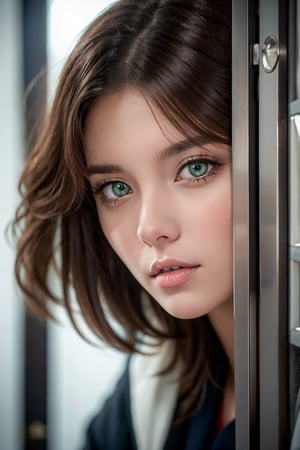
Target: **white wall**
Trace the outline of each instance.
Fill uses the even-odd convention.
[[[84,342],[75,332],[69,324],[62,311],[57,311],[64,325],[60,326],[53,323],[49,323],[49,388],[48,396],[49,402],[49,423],[48,421],[49,450],[79,450],[84,440],[86,426],[93,415],[97,412],[107,396],[112,390],[124,367],[125,356],[116,351],[106,348],[101,349],[93,347]],[[106,0],[53,0],[49,5],[48,53],[50,74],[50,92],[56,83],[56,77],[66,56],[82,29],[105,7],[112,1]],[[73,9],[70,17],[70,7]]]
[[[21,35],[20,24],[20,13],[17,0],[0,0],[0,7],[0,145],[0,293],[0,424],[0,448],[4,450],[19,450],[21,446],[22,394],[21,396],[22,346],[22,307],[17,295],[13,274],[13,264],[14,252],[4,236],[5,229],[7,224],[13,216],[17,201],[17,179],[22,162],[22,125],[21,108],[22,86],[22,62],[20,44]]]
[[[91,418],[98,412],[107,396],[111,393],[117,380],[124,368],[125,356],[117,351],[107,348],[95,348],[82,340],[65,320],[65,325],[61,326],[50,323],[49,354],[49,384],[48,388],[49,410],[48,434],[49,438],[49,450],[75,450],[80,449],[84,441],[86,428]]]

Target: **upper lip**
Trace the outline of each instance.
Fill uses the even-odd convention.
[[[158,260],[154,261],[151,265],[150,270],[150,276],[153,277],[157,276],[163,269],[168,269],[174,267],[180,267],[184,268],[195,267],[199,267],[199,264],[191,264],[176,260],[175,259],[165,258],[166,259]]]

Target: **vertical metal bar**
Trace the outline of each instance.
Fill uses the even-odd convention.
[[[256,2],[248,0],[233,0],[232,5],[232,109],[233,185],[234,262],[235,342],[235,381],[236,403],[236,448],[245,450],[258,449],[257,441],[258,437],[257,392],[257,280],[258,276],[257,259],[258,254],[257,209],[256,117],[257,101],[257,68],[253,67],[251,54],[256,38],[256,27],[257,19]]]
[[[287,142],[287,58],[286,54],[287,34],[287,2],[283,0],[260,0],[260,42],[261,48],[268,36],[275,36],[279,43],[279,61],[275,69],[269,73],[264,70],[263,62],[260,63],[259,114],[259,154],[260,216],[260,324],[259,328],[260,346],[260,448],[276,450],[288,448],[288,410],[287,406],[288,392],[288,362],[287,358],[288,340],[287,324],[288,284],[288,239],[287,216],[288,195],[287,178],[288,147]]]

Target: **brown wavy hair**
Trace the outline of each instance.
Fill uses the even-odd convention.
[[[154,103],[175,126],[186,135],[195,133],[203,135],[210,141],[231,144],[231,17],[230,2],[221,0],[123,0],[115,3],[91,23],[83,33],[68,58],[61,73],[55,96],[36,143],[27,161],[20,181],[21,203],[16,214],[13,228],[18,240],[15,269],[17,280],[31,309],[44,317],[51,317],[51,301],[64,305],[74,326],[81,333],[70,292],[71,288],[75,293],[78,307],[87,325],[98,338],[125,352],[137,352],[144,335],[155,337],[158,343],[163,339],[173,339],[174,351],[165,370],[171,370],[178,360],[184,361],[184,368],[180,381],[180,403],[179,418],[187,417],[199,404],[205,393],[211,358],[220,344],[206,317],[190,320],[180,320],[169,315],[145,292],[111,248],[101,230],[94,201],[87,178],[84,153],[85,119],[97,100],[130,86],[140,92],[144,97]],[[49,271],[54,267],[62,285],[61,297],[54,292]]]

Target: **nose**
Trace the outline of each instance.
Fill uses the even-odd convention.
[[[178,213],[170,201],[165,200],[159,192],[146,197],[143,201],[140,208],[139,220],[137,228],[137,235],[140,241],[151,247],[157,247],[167,244],[165,243],[176,241],[180,235],[179,220]]]

